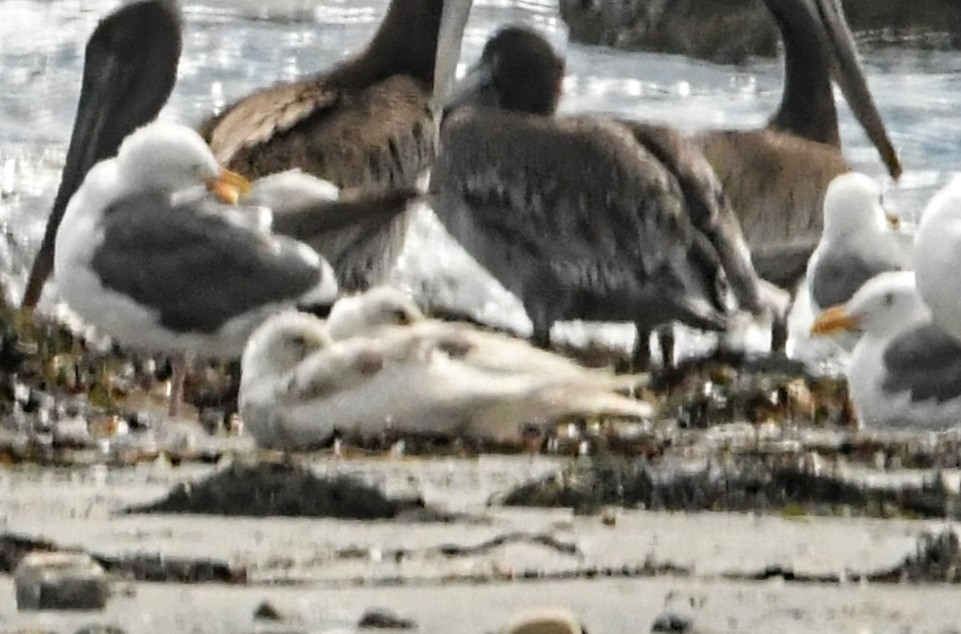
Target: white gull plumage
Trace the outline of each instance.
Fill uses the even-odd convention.
[[[649,404],[615,393],[638,385],[643,380],[637,376],[614,376],[605,372],[586,369],[566,359],[507,336],[480,331],[466,325],[427,320],[403,293],[377,289],[352,299],[345,308],[335,305],[331,315],[331,328],[343,339],[335,340],[324,321],[301,313],[282,314],[266,321],[251,338],[243,356],[240,406],[246,427],[261,446],[285,449],[305,448],[323,443],[336,429],[342,433],[377,434],[388,428],[401,431],[472,435],[500,439],[516,436],[520,423],[553,420],[574,415],[600,415],[646,418],[654,414]]]
[[[824,201],[824,230],[820,241],[808,263],[806,278],[812,308],[817,316],[827,307],[847,301],[865,282],[881,272],[910,269],[910,239],[900,231],[900,220],[896,215],[885,210],[881,203],[881,189],[876,180],[864,174],[852,172],[835,177],[828,186]]]
[[[206,195],[207,186],[233,199],[246,181],[220,168],[202,139],[192,129],[168,122],[153,122],[131,133],[120,146],[117,156],[93,165],[69,201],[56,233],[53,271],[63,300],[84,320],[125,347],[174,356],[168,412],[172,416],[179,414],[188,355],[227,359],[239,357],[251,332],[266,316],[299,303],[330,304],[336,296],[337,286],[332,269],[314,250],[294,240],[269,234],[270,213],[263,209],[226,212]]]
[[[103,161],[92,168],[69,203],[57,235],[54,270],[62,296],[73,310],[124,345],[152,352],[189,352],[212,357],[238,357],[251,331],[269,314],[299,302],[330,303],[336,296],[336,284],[329,266],[309,247],[289,239],[264,233],[204,207],[205,200],[186,201],[178,194],[196,186],[215,182],[223,172],[199,135],[183,125],[158,121],[138,129],[123,142],[116,158]],[[224,321],[213,325],[205,315],[202,325],[190,323],[195,312],[183,304],[215,304]],[[261,281],[271,287],[239,289],[244,280],[254,281],[264,271]],[[181,305],[185,314],[168,316],[172,302]],[[157,194],[159,199],[145,202],[143,194]],[[222,266],[242,264],[252,268],[241,269]],[[153,263],[163,264],[163,269],[151,270]],[[140,239],[141,250],[129,249]],[[121,246],[110,241],[114,236],[123,241]],[[169,218],[155,218],[155,214],[169,213]],[[288,283],[282,290],[274,285]]]
[[[911,269],[913,235],[905,229],[898,216],[883,207],[881,187],[874,179],[864,174],[852,172],[836,176],[828,186],[823,203],[824,229],[819,243],[809,259],[805,277],[789,318],[791,337],[789,351],[792,356],[812,365],[812,370],[819,370],[821,364],[831,365],[853,349],[858,337],[850,333],[839,333],[830,339],[823,338],[809,339],[808,332],[814,320],[825,308],[848,301],[863,284],[879,273]]]
[[[961,175],[954,175],[950,181],[934,195],[925,208],[921,217],[916,238],[916,256],[915,260],[918,290],[940,326],[961,340],[961,239]]]
[[[913,272],[887,272],[877,276],[862,286],[848,302],[827,309],[814,323],[813,334],[860,330],[862,334],[854,348],[847,368],[850,396],[862,424],[871,427],[900,427],[939,430],[961,424],[961,343],[940,327],[918,293]]]

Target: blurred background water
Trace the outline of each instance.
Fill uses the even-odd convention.
[[[78,96],[85,41],[100,17],[120,3],[115,0],[4,0],[0,5],[0,223],[5,239],[0,241],[0,271],[8,296],[19,299],[31,257],[38,245],[58,181]],[[777,106],[781,88],[781,66],[778,60],[759,60],[739,67],[717,65],[673,55],[621,51],[569,43],[555,0],[477,0],[466,35],[462,62],[474,61],[488,35],[500,25],[518,21],[539,29],[567,56],[568,66],[562,110],[614,112],[694,130],[711,127],[747,127],[761,125]],[[177,85],[163,117],[194,124],[224,105],[258,87],[324,69],[365,44],[386,9],[388,0],[200,0],[184,2],[185,41]],[[842,102],[841,121],[845,156],[859,169],[886,181],[888,202],[912,220],[932,193],[961,162],[961,53],[889,48],[864,53],[869,83],[905,165],[905,174],[897,185],[885,179],[882,164]],[[528,327],[519,306],[479,277],[462,255],[443,245],[424,250],[424,241],[440,242],[435,226],[418,226],[398,281],[422,293],[447,292],[458,296],[451,301],[472,303],[470,313],[524,330]],[[446,282],[424,279],[441,269]]]

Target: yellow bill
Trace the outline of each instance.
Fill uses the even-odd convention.
[[[860,320],[855,316],[850,314],[843,305],[836,305],[825,310],[814,322],[811,329],[811,335],[825,335],[838,332],[856,330],[860,324]]]
[[[241,197],[250,194],[250,184],[246,177],[240,174],[224,168],[222,168],[217,178],[212,180],[207,183],[207,188],[211,192],[223,203],[233,205],[237,204]]]

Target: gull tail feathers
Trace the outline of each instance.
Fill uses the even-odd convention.
[[[648,419],[654,416],[655,408],[650,403],[617,393],[631,389],[637,385],[637,377],[611,377],[606,386],[599,381],[579,382],[569,381],[559,384],[544,386],[533,391],[530,397],[542,403],[545,413],[551,413],[546,417],[553,418],[568,416],[600,416]],[[635,378],[633,383],[624,379]]]

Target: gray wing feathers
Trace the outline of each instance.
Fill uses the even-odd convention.
[[[92,265],[104,286],[116,290],[157,311],[164,327],[180,331],[214,332],[233,316],[277,302],[295,301],[320,283],[324,274],[318,257],[296,241],[267,235],[242,227],[214,213],[199,213],[189,204],[172,206],[165,196],[149,193],[124,198],[106,209],[104,224],[104,242],[94,256]]]
[[[884,351],[883,359],[886,371],[882,385],[884,390],[891,393],[909,391],[913,402],[932,399],[940,403],[961,397],[961,343],[931,322],[913,328],[895,338]]]
[[[822,309],[848,301],[863,284],[882,272],[902,270],[904,268],[901,261],[894,255],[887,256],[882,253],[869,259],[851,251],[842,251],[836,249],[820,254],[815,264],[810,287],[811,295],[817,307]]]
[[[606,264],[619,257],[627,256],[641,264],[641,272],[652,272],[678,248],[685,249],[692,239],[684,217],[677,185],[657,161],[636,144],[625,129],[602,120],[588,118],[542,119],[505,112],[483,111],[483,120],[474,120],[472,111],[454,113],[444,125],[441,154],[433,170],[431,191],[456,191],[479,213],[492,212],[476,220],[550,252],[588,256]],[[544,234],[549,234],[552,240],[545,245]],[[504,127],[504,134],[490,128]],[[640,162],[644,169],[632,169]]]

